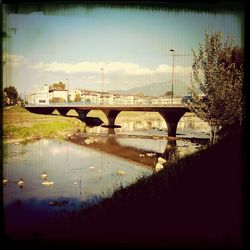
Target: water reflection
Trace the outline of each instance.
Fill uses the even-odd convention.
[[[111,130],[111,134],[106,135],[104,134],[100,135],[96,134],[85,134],[71,138],[70,141],[88,148],[109,154],[116,157],[119,157],[127,161],[130,161],[139,164],[143,167],[147,167],[154,170],[158,157],[161,157],[165,159],[167,163],[177,160],[189,154],[196,152],[196,151],[203,146],[199,144],[186,139],[169,139],[168,137],[158,136],[149,136],[123,135],[118,135],[114,134],[114,129],[109,129],[109,133]]]
[[[8,232],[18,231],[24,232],[42,222],[45,217],[53,216],[59,211],[74,210],[89,202],[99,202],[102,197],[110,196],[117,189],[121,186],[128,186],[143,176],[148,176],[169,163],[194,152],[201,148],[197,142],[184,139],[169,140],[166,133],[156,121],[140,121],[128,122],[124,120],[121,128],[86,127],[86,133],[70,137],[69,141],[49,140],[45,139],[27,143],[13,144],[4,144],[3,175],[3,187],[6,228]],[[25,225],[26,229],[19,225]]]
[[[101,133],[118,134],[122,134],[127,133],[139,135],[145,134],[150,135],[167,135],[167,126],[165,121],[160,115],[156,116],[155,115],[151,117],[147,112],[145,116],[142,120],[140,117],[127,118],[122,116],[118,116],[116,120],[116,124],[120,124],[118,128],[105,128],[105,126],[87,126],[85,133],[95,133],[99,134]],[[205,138],[209,138],[209,134],[210,128],[208,123],[201,120],[192,114],[188,113],[184,115],[179,122],[177,128],[177,137],[190,137]]]
[[[42,140],[31,143],[17,145],[13,144],[3,145],[8,153],[5,159],[3,171],[3,175],[8,181],[4,187],[4,199],[5,205],[9,204],[17,199],[22,201],[33,198],[42,199],[65,197],[69,198],[74,197],[79,199],[79,202],[93,195],[110,195],[116,189],[117,185],[121,185],[125,186],[130,184],[143,175],[152,173],[152,169],[148,168],[142,168],[132,162],[126,161],[117,157],[100,152],[68,142],[51,140]],[[17,159],[14,153],[24,149],[25,153],[21,155]],[[119,171],[123,171],[126,173],[122,177],[113,174]],[[19,187],[22,187],[22,192],[18,191]],[[83,195],[85,197],[79,197],[79,194]]]

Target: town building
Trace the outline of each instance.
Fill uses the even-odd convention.
[[[54,101],[52,100],[62,100],[59,102],[68,102],[68,90],[56,90],[52,89],[50,90],[49,91],[49,101],[52,102]]]
[[[46,84],[42,85],[44,86],[34,86],[32,91],[27,95],[27,103],[30,104],[49,104],[51,101],[56,100],[61,100],[61,102],[67,102],[68,100],[68,91],[64,89],[54,89],[50,86]]]
[[[182,103],[182,97],[174,97],[172,100],[171,96],[157,96],[159,97],[151,96],[146,96],[142,94],[122,94],[105,92],[97,91],[82,89],[75,89],[71,91],[65,90],[63,83],[59,83],[48,86],[46,84],[42,87],[38,88],[36,87],[33,92],[28,95],[28,104],[46,104],[52,102],[80,102],[86,104],[92,104],[127,105],[159,105],[178,104]]]
[[[28,105],[29,104],[48,104],[49,102],[49,86],[46,84],[42,85],[44,86],[37,87],[39,86],[34,86],[32,92],[28,93],[27,98]]]

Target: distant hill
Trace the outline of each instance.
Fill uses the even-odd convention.
[[[113,93],[126,94],[137,94],[141,93],[148,96],[159,96],[164,94],[168,91],[171,91],[172,85],[172,83],[170,82],[155,82],[157,83],[153,83],[139,87],[132,88],[125,90],[115,90],[109,91]],[[187,85],[186,83],[182,81],[176,80],[174,83],[174,94],[178,96],[183,96],[188,94],[187,91]]]

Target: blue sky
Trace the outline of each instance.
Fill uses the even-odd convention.
[[[192,57],[191,48],[197,49],[199,42],[202,42],[206,31],[210,32],[214,30],[222,32],[225,37],[229,32],[235,36],[235,44],[243,45],[241,39],[242,30],[240,18],[232,14],[212,14],[193,12],[154,11],[122,8],[95,8],[87,11],[83,8],[69,9],[63,15],[45,15],[41,13],[21,14],[10,14],[6,16],[6,30],[10,36],[4,43],[4,50],[7,62],[4,69],[4,86],[14,85],[21,92],[28,92],[35,85],[49,84],[60,81],[67,83],[69,78],[70,88],[83,88],[100,90],[101,84],[101,72],[100,68],[104,68],[105,78],[105,85],[104,90],[125,89],[141,86],[154,82],[171,81],[172,55],[169,49],[174,48],[176,52],[175,63],[175,79],[185,82],[182,87],[185,88],[189,81],[192,63]]]

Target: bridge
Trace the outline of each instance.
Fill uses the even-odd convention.
[[[98,104],[92,105],[86,104],[64,103],[57,103],[53,104],[29,104],[24,107],[29,111],[33,113],[41,114],[45,114],[47,115],[52,114],[56,109],[62,116],[66,116],[69,110],[74,110],[80,115],[77,117],[83,121],[91,110],[101,110],[106,116],[108,120],[108,125],[105,127],[115,127],[115,120],[118,114],[122,111],[130,111],[153,112],[158,112],[164,119],[167,125],[168,131],[168,136],[176,137],[176,131],[178,123],[181,118],[186,112],[190,112],[189,108],[182,104],[160,105],[130,105],[126,104],[126,106],[122,105]]]

